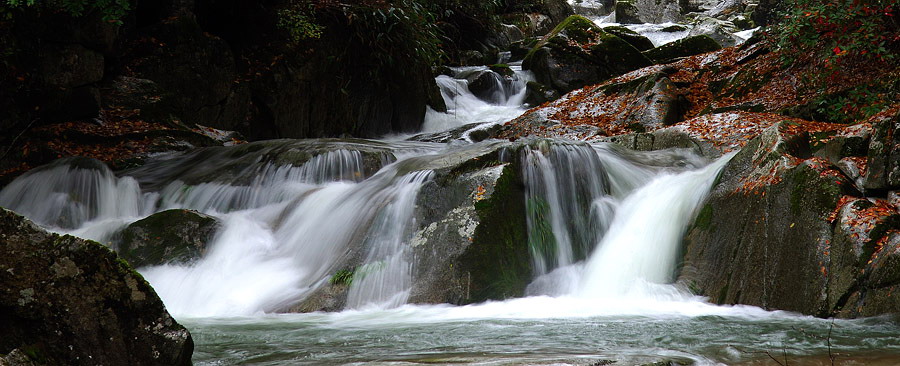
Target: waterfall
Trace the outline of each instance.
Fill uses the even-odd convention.
[[[390,188],[393,197],[376,219],[366,235],[366,246],[368,253],[364,265],[355,271],[348,296],[347,307],[356,308],[367,306],[395,307],[406,303],[412,283],[411,263],[407,257],[408,240],[414,227],[413,216],[416,196],[423,182],[427,181],[432,175],[432,171],[420,171],[406,175]]]
[[[529,244],[534,260],[535,274],[541,275],[559,267],[570,265],[579,260],[583,260],[593,247],[595,241],[605,230],[605,219],[611,216],[610,208],[602,198],[609,192],[609,185],[598,155],[590,146],[565,143],[554,143],[547,140],[541,140],[527,147],[522,156],[523,179],[526,185],[526,204]]]
[[[654,285],[672,283],[683,233],[701,205],[718,174],[730,157],[726,156],[701,169],[674,174],[669,173],[658,176],[626,197],[618,207],[615,218],[606,234],[597,245],[597,249],[586,263],[581,285],[577,295],[587,297],[603,297],[629,295],[646,296],[653,293]]]
[[[102,241],[106,239],[109,225],[117,226],[129,218],[138,218],[153,212],[153,201],[157,195],[142,193],[136,180],[129,177],[118,178],[101,162],[84,158],[66,158],[41,168],[35,169],[16,179],[0,192],[0,206],[19,212],[37,223],[59,231],[81,229],[82,236]],[[92,224],[105,227],[101,230],[85,230],[84,226]]]
[[[426,113],[422,131],[429,132],[441,131],[473,123],[501,123],[513,119],[525,111],[523,105],[526,95],[526,83],[534,79],[530,71],[522,71],[521,62],[508,65],[513,75],[502,75],[484,66],[451,68],[453,75],[440,75],[435,79],[448,110],[446,113],[437,112],[429,108]]]
[[[387,306],[405,303],[404,293],[411,282],[404,252],[405,234],[409,232],[413,202],[419,186],[431,176],[429,171],[419,171],[399,176],[396,170],[388,167],[375,176],[359,183],[343,181],[331,182],[313,186],[294,201],[235,213],[227,216],[223,230],[211,246],[213,250],[193,266],[161,266],[143,270],[144,274],[167,302],[167,307],[176,314],[199,316],[226,315],[243,315],[281,310],[295,303],[324,282],[344,261],[353,256],[353,243],[364,242],[369,249],[367,258],[353,283],[349,299],[353,305],[379,304]]]

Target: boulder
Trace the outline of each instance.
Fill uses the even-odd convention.
[[[895,231],[900,228],[900,218],[895,207],[883,199],[859,197],[851,179],[826,159],[810,156],[816,134],[783,122],[768,128],[735,155],[722,172],[707,202],[686,234],[684,261],[679,280],[694,291],[720,304],[748,304],[770,309],[780,309],[824,317],[836,316],[849,317],[874,315],[900,311],[900,302],[895,302],[889,289],[898,285],[894,249]]]
[[[655,47],[653,44],[647,37],[641,35],[634,31],[622,26],[608,26],[603,28],[603,30],[624,40],[640,51],[646,51]]]
[[[872,117],[868,121],[873,127],[873,133],[869,144],[866,164],[868,168],[865,176],[865,188],[869,190],[885,190],[900,187],[900,139],[897,135],[898,123],[900,123],[900,104],[896,104]]]
[[[723,47],[728,47],[735,46],[739,39],[732,33],[739,32],[738,27],[732,22],[709,17],[700,17],[694,21],[694,25],[688,34],[688,37],[703,35],[708,36],[714,40]]]
[[[0,331],[0,354],[7,355],[6,360],[15,359],[46,365],[190,365],[193,346],[191,335],[167,313],[162,302],[144,279],[112,251],[98,243],[73,237],[47,233],[26,219],[6,210],[0,210],[0,236],[4,239],[0,249]]]
[[[701,35],[684,38],[644,52],[644,55],[656,63],[668,63],[681,58],[701,54],[718,50],[722,48],[716,40],[706,35]]]
[[[615,21],[622,24],[637,24],[650,23],[659,24],[669,22],[676,22],[681,20],[684,12],[681,5],[682,1],[678,0],[617,0],[615,6]]]
[[[215,218],[194,211],[181,209],[174,209],[156,213],[129,225],[118,234],[118,238],[114,242],[114,246],[118,254],[134,267],[152,266],[170,263],[190,263],[200,258],[206,251],[207,247],[220,225]]]
[[[88,49],[80,45],[74,44],[61,45],[57,44],[49,44],[41,47],[41,64],[40,72],[44,83],[51,87],[71,88],[94,83],[101,80],[104,74],[104,58],[102,54]]]
[[[544,85],[551,86],[562,94],[591,84],[595,84],[615,76],[650,65],[650,61],[633,46],[624,40],[601,29],[588,19],[576,15],[568,18],[540,41],[526,56],[523,62],[523,68],[534,72],[537,81]]]

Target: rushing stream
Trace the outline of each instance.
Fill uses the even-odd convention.
[[[217,217],[222,224],[204,256],[193,264],[168,264],[140,269],[176,318],[191,330],[197,347],[193,359],[198,365],[392,364],[534,364],[599,365],[608,360],[624,366],[665,360],[701,364],[773,364],[770,355],[791,364],[830,365],[829,353],[858,364],[895,365],[900,363],[900,326],[895,319],[827,320],[745,306],[715,306],[674,284],[682,236],[730,155],[712,162],[686,151],[632,152],[610,145],[539,140],[517,145],[503,141],[465,142],[467,131],[449,143],[389,140],[282,140],[161,157],[140,168],[114,174],[104,166],[80,159],[64,160],[21,177],[0,192],[0,205],[20,212],[48,229],[112,243],[121,227],[153,213],[172,208],[192,209]],[[535,274],[527,297],[465,306],[407,304],[415,278],[416,258],[410,254],[410,239],[419,226],[415,209],[423,187],[435,177],[439,163],[468,153],[520,148],[520,157],[507,162],[521,171],[528,211],[529,238]],[[531,77],[517,68],[513,77],[499,77],[487,96],[476,96],[468,90],[469,76],[486,68],[458,68],[455,75],[438,77],[450,113],[427,112],[425,132],[457,128],[472,122],[500,123],[523,112],[524,83]],[[350,255],[359,260],[366,275],[351,283],[343,312],[300,314],[279,313],[318,290]]]

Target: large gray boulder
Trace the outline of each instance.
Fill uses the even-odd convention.
[[[0,209],[0,327],[0,355],[9,355],[5,361],[53,365],[190,365],[193,343],[190,333],[168,314],[162,302],[146,281],[112,251],[98,243],[73,237],[47,233],[26,219],[10,211]]]

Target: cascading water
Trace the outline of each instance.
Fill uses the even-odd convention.
[[[423,128],[425,132],[443,131],[473,123],[501,123],[513,119],[525,111],[523,105],[526,95],[526,83],[533,80],[532,73],[521,70],[521,62],[508,65],[512,74],[503,75],[486,67],[467,67],[451,68],[454,74],[437,76],[436,81],[448,110],[446,113],[437,112],[429,108],[426,114]]]
[[[731,156],[727,156],[702,169],[678,174],[663,174],[630,195],[620,204],[610,229],[598,244],[597,249],[587,262],[580,290],[576,295],[590,297],[603,297],[629,295],[652,296],[657,294],[646,288],[673,282],[682,235],[705,198],[715,178]]]
[[[524,181],[526,185],[526,207],[529,230],[529,244],[534,260],[535,274],[542,275],[556,268],[569,265],[585,258],[593,247],[595,241],[603,232],[612,216],[604,196],[608,194],[609,185],[598,155],[590,146],[558,143],[542,140],[525,150],[522,160]]]

